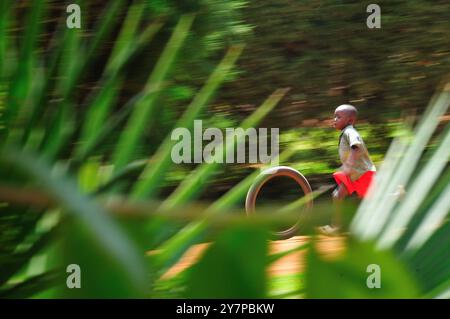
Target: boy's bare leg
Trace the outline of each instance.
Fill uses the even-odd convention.
[[[332,225],[327,225],[319,227],[318,231],[324,235],[333,236],[337,235],[342,225],[341,220],[341,212],[343,199],[348,196],[348,192],[344,185],[340,184],[333,192],[332,195],[335,209],[334,214],[332,220]]]
[[[348,196],[348,192],[346,188],[343,184],[340,184],[333,192],[333,200],[335,208],[334,216],[333,221],[333,226],[339,228],[342,226],[342,203],[344,198]]]
[[[341,200],[348,196],[348,192],[346,188],[343,184],[339,184],[335,190],[334,189],[332,196],[333,194],[333,199],[337,201]]]

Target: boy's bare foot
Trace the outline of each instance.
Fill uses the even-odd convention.
[[[326,226],[321,226],[317,228],[317,230],[320,234],[328,236],[338,236],[340,228],[336,226],[328,225],[324,225]]]

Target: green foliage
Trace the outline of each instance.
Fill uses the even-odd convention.
[[[418,298],[420,295],[419,287],[410,270],[391,252],[382,251],[382,252],[376,250],[373,244],[362,243],[352,240],[347,243],[344,255],[335,260],[329,261],[323,259],[319,254],[316,249],[310,249],[308,257],[308,268],[305,276],[306,298]],[[368,270],[368,266],[374,264],[380,267],[380,288],[369,288],[367,283],[372,281],[369,277],[373,272],[376,275],[373,270]]]
[[[26,25],[27,34],[23,39],[13,32],[10,37],[19,39],[21,63],[8,65],[9,69],[2,68],[1,77],[2,98],[3,114],[1,161],[2,182],[8,182],[2,195],[14,193],[16,185],[42,186],[39,195],[30,192],[15,198],[25,206],[35,203],[36,209],[23,209],[25,218],[18,218],[20,213],[7,198],[2,208],[3,213],[2,226],[5,230],[3,239],[1,291],[4,296],[29,296],[40,291],[36,287],[41,283],[41,292],[58,283],[58,289],[48,296],[83,297],[137,297],[151,294],[152,277],[145,275],[143,252],[151,248],[151,234],[158,231],[152,224],[156,219],[138,225],[122,220],[120,224],[127,225],[125,233],[98,202],[102,197],[90,197],[86,193],[116,193],[121,188],[111,187],[129,173],[142,172],[146,163],[129,163],[137,159],[143,136],[151,128],[147,123],[155,114],[154,105],[162,92],[170,92],[178,86],[166,86],[165,82],[176,73],[169,72],[176,64],[177,54],[186,38],[190,36],[195,13],[181,16],[176,27],[166,39],[167,45],[155,61],[145,86],[120,109],[115,105],[122,100],[123,83],[126,76],[125,67],[161,30],[166,17],[157,17],[150,23],[145,23],[144,1],[136,1],[122,20],[118,13],[123,9],[123,1],[117,0],[106,6],[99,20],[90,36],[84,36],[83,31],[66,28],[64,19],[57,25],[48,26],[54,33],[53,48],[36,41],[46,13],[50,12],[49,2],[45,0],[26,8],[29,19]],[[224,81],[242,50],[242,46],[234,46],[212,74],[202,90],[194,98],[180,125],[186,125],[195,118],[211,99],[215,90]],[[100,64],[100,76],[95,80],[98,87],[86,93],[79,89],[81,82],[91,76],[92,61],[103,56],[100,49],[118,28],[117,38],[105,64]],[[82,290],[68,291],[61,277],[63,266],[75,262],[85,269],[84,276],[88,281]],[[113,153],[113,166],[106,164],[104,154],[98,151],[101,144],[110,134],[120,136]],[[63,218],[56,221],[57,227],[47,227],[38,231],[37,222],[45,218],[54,205],[62,210]],[[41,254],[45,264],[43,273],[32,276],[26,275],[26,268],[36,254]],[[10,13],[22,10],[7,2],[1,2],[4,7],[1,33],[6,34]],[[2,56],[11,59],[14,55],[14,47],[5,40],[1,44]],[[277,102],[273,100],[250,120],[250,124],[258,122]],[[152,187],[159,188],[166,173],[163,169]],[[74,234],[70,236],[59,237],[65,233]],[[94,152],[102,156],[91,157]],[[76,106],[81,100],[82,109]],[[185,98],[193,96],[183,93]],[[51,54],[43,54],[48,49]]]
[[[192,125],[195,118],[198,117],[200,112],[220,84],[242,51],[242,47],[233,47],[224,58],[215,71],[208,80],[205,85],[193,99],[191,104],[187,108],[180,120],[176,123],[175,127],[184,127],[192,130]],[[158,162],[157,164],[148,164],[142,175],[142,180],[137,183],[135,187],[134,193],[137,198],[145,196],[151,196],[154,191],[158,186],[160,179],[167,170],[170,162],[169,156],[172,148],[175,143],[168,135],[154,156]]]
[[[186,297],[191,298],[265,298],[267,289],[266,276],[265,272],[267,261],[267,233],[259,228],[248,226],[237,226],[220,235],[212,246],[208,248],[201,260],[191,269],[188,275]]]
[[[161,87],[168,71],[173,62],[177,52],[185,39],[194,17],[191,15],[182,17],[160,58],[155,66],[154,70],[150,76],[142,98],[136,104],[129,120],[119,140],[116,150],[113,162],[117,168],[122,168],[132,157],[132,153],[139,142],[153,109],[154,104],[158,96],[157,94],[161,92]]]
[[[239,104],[267,94],[274,82],[284,87],[291,87],[291,95],[280,105],[279,112],[267,120],[284,128],[295,128],[302,125],[298,118],[329,118],[336,106],[348,102],[357,106],[362,117],[385,124],[386,119],[398,118],[401,114],[424,108],[424,102],[432,95],[435,88],[448,73],[450,58],[447,35],[450,29],[447,22],[450,5],[445,0],[431,3],[424,1],[376,1],[381,8],[381,29],[369,29],[366,25],[368,2],[352,0],[341,1],[327,0],[300,1],[282,0],[250,1],[243,11],[244,20],[253,27],[252,36],[248,38],[246,54],[240,61],[241,75],[238,80],[227,85],[220,96],[221,104]]]
[[[82,233],[86,233],[86,237],[91,238],[92,243],[84,243],[80,240],[76,243],[92,247],[96,244],[103,253],[118,264],[118,268],[115,272],[123,272],[122,277],[138,289],[139,288],[143,291],[142,285],[145,275],[142,260],[128,238],[124,236],[116,224],[108,218],[105,212],[94,202],[90,199],[80,194],[75,184],[61,176],[55,176],[51,177],[50,168],[40,161],[32,158],[27,154],[18,152],[12,149],[8,149],[0,154],[0,159],[4,164],[13,165],[31,177],[34,181],[44,186],[45,190],[58,202],[59,202],[66,213],[73,214],[81,224],[76,229]],[[73,230],[68,233],[75,233],[68,238],[73,239],[77,234]],[[51,232],[46,233],[48,234],[42,235],[41,240],[49,236]],[[65,251],[77,251],[75,246],[69,249]],[[91,252],[89,258],[99,253]],[[82,250],[83,253],[88,253],[90,250]],[[41,242],[37,240],[36,244],[40,244],[42,249]],[[32,253],[38,250],[31,250]],[[77,258],[78,261],[84,258]]]
[[[425,47],[375,33],[362,40],[357,26],[361,5],[349,0],[339,5],[328,3],[254,2],[245,11],[257,35],[243,50],[242,40],[251,29],[241,18],[247,3],[240,1],[134,1],[128,9],[122,0],[108,2],[97,21],[92,15],[85,16],[88,31],[65,28],[65,20],[47,22],[54,2],[42,0],[23,7],[11,1],[0,2],[0,296],[5,298],[54,297],[197,297],[220,298],[314,297],[434,297],[448,294],[450,268],[446,248],[449,241],[448,214],[448,154],[449,130],[440,131],[440,119],[448,110],[449,99],[448,86],[432,100],[424,118],[413,133],[394,123],[380,129],[367,124],[360,125],[365,140],[373,139],[374,155],[381,159],[389,142],[383,136],[396,137],[381,168],[377,193],[362,203],[350,227],[352,234],[344,256],[335,261],[324,260],[311,248],[306,273],[295,275],[296,285],[285,278],[268,279],[267,270],[276,260],[315,245],[308,245],[269,255],[267,225],[257,219],[245,224],[235,223],[231,209],[241,204],[258,171],[236,169],[238,178],[228,176],[226,190],[206,205],[187,207],[213,186],[215,179],[228,173],[220,163],[172,168],[170,130],[174,126],[190,127],[198,117],[219,127],[238,125],[245,129],[278,120],[276,116],[263,123],[285,96],[289,87],[301,82],[290,94],[291,99],[311,102],[296,105],[329,105],[346,98],[361,98],[368,104],[391,103],[393,107],[421,103],[442,72],[433,65],[448,65],[448,53],[440,49],[447,29],[437,24],[446,5],[439,3],[420,23],[436,22],[423,36]],[[330,173],[335,165],[337,134],[318,127],[284,132],[280,162],[298,167],[306,174]],[[194,266],[169,280],[161,277],[191,245],[206,237],[215,241]],[[406,27],[404,21],[395,19],[403,7],[415,12],[425,4],[396,4],[387,4],[385,26],[390,33]],[[382,290],[364,289],[367,263],[378,263],[382,268]],[[73,263],[82,266],[82,289],[69,290],[66,286],[66,266]],[[228,105],[231,86],[220,87],[236,77],[241,70],[245,75],[231,92],[239,102]],[[389,196],[401,183],[408,191],[400,203]],[[251,106],[237,116],[232,106],[250,102]],[[334,36],[334,32],[352,32],[355,36],[347,40]],[[430,68],[430,81],[420,82],[425,65]],[[23,35],[14,28],[25,12]],[[349,86],[349,92],[335,95],[335,87]],[[280,18],[289,18],[297,24],[284,23],[275,28]],[[329,204],[314,211],[318,215],[331,210]],[[368,50],[376,42],[382,53]],[[82,2],[82,11],[96,5]],[[396,40],[407,49],[397,52]],[[248,92],[248,73],[254,79]],[[213,102],[226,106],[219,112]],[[243,140],[227,144],[231,149]],[[269,43],[275,43],[273,50],[266,50]],[[234,65],[242,54],[239,69]],[[300,33],[306,40],[296,41]],[[254,101],[264,101],[256,108]]]

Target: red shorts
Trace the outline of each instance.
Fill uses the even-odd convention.
[[[375,172],[373,171],[368,171],[361,175],[358,180],[353,181],[346,175],[342,172],[336,172],[332,174],[337,184],[340,185],[341,183],[344,184],[349,194],[356,192],[359,198],[363,198],[366,194],[369,187],[373,179]]]

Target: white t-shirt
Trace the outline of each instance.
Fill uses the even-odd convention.
[[[347,125],[342,131],[339,141],[339,153],[340,159],[342,163],[341,170],[345,171],[350,172],[350,179],[354,181],[366,172],[369,171],[377,171],[370,157],[367,149],[362,138],[356,129],[351,125]],[[349,161],[351,152],[352,150],[352,146],[357,146],[359,150],[358,151],[358,155],[355,160],[353,164]]]

